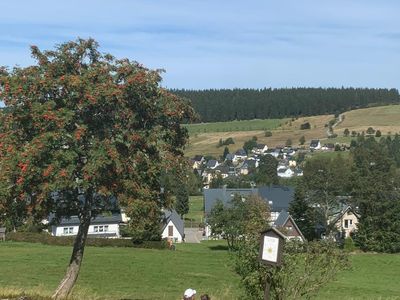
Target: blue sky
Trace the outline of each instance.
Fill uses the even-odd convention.
[[[43,49],[51,49],[56,44],[82,37],[92,37],[100,43],[100,51],[138,61],[148,67],[165,69],[163,86],[171,88],[187,88],[191,89],[247,87],[251,88],[308,86],[339,87],[343,86],[399,88],[400,54],[400,1],[344,0],[292,0],[270,1],[201,0],[193,1],[146,0],[136,1],[120,0],[52,1],[48,0],[24,1],[2,1],[1,7],[2,15],[0,22],[0,65],[12,66],[17,65],[25,66],[34,63],[30,57],[29,45],[36,45]]]

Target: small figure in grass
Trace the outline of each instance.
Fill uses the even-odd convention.
[[[182,299],[187,300],[195,300],[196,290],[189,288],[190,289],[186,289],[184,293],[184,298]]]
[[[200,296],[200,300],[210,300],[210,298],[208,294],[204,294]]]

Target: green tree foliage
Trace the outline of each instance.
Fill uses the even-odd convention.
[[[211,228],[212,235],[216,236],[219,235],[226,239],[230,250],[234,250],[238,248],[239,242],[249,236],[254,236],[269,227],[268,222],[270,215],[269,207],[263,199],[254,195],[249,196],[245,198],[237,194],[227,206],[223,205],[222,201],[218,201],[211,211],[207,221]]]
[[[311,126],[309,122],[308,122],[301,124],[300,127],[301,130],[306,130],[311,128]]]
[[[221,188],[225,183],[223,177],[222,178],[221,174],[217,173],[211,180],[210,185],[209,183],[209,188]]]
[[[305,136],[304,135],[300,137],[299,142],[300,145],[304,145],[306,141]]]
[[[316,226],[317,222],[316,215],[316,210],[314,206],[310,205],[306,198],[306,193],[304,189],[304,184],[301,180],[297,183],[295,191],[294,200],[290,203],[289,212],[303,234],[306,239],[310,241],[316,238]]]
[[[366,107],[370,104],[380,105],[395,104],[399,104],[399,92],[395,89],[391,89],[337,88],[286,88],[284,89],[253,89],[189,90],[174,90],[171,92],[192,100],[195,111],[199,114],[201,122],[219,122],[235,120],[262,119],[317,115],[332,114],[356,108],[361,108]]]
[[[275,267],[267,266],[259,261],[259,235],[250,236],[240,241],[238,250],[235,254],[235,270],[242,279],[246,294],[246,299],[263,299],[266,280],[270,283],[270,299],[286,300],[291,299],[310,299],[313,294],[335,278],[338,272],[349,266],[348,258],[345,252],[338,249],[334,243],[326,241],[304,243],[294,240],[285,242],[281,267]]]
[[[277,174],[278,161],[276,158],[269,154],[268,154],[261,157],[259,163],[255,176],[255,180],[257,184],[262,185],[278,184],[279,182],[279,178]]]
[[[257,137],[253,136],[255,137],[251,137],[253,138],[249,140],[244,143],[243,148],[246,152],[248,154],[250,153],[253,148],[257,147]]]
[[[271,137],[272,136],[272,132],[270,131],[265,131],[265,135],[264,133],[265,137]]]
[[[346,128],[343,133],[344,136],[347,137],[350,135],[350,132],[348,128]]]
[[[371,128],[373,127],[368,127],[368,129],[366,131],[367,134],[372,135],[375,133],[375,129]]]
[[[226,157],[230,152],[229,153],[229,148],[226,146],[224,149],[223,155],[223,159],[226,159]]]
[[[352,150],[352,154],[354,162],[352,175],[353,187],[353,194],[354,206],[358,207],[360,216],[357,233],[354,238],[356,243],[364,250],[383,252],[400,252],[400,208],[399,177],[395,167],[395,161],[389,156],[388,148],[380,143],[376,142],[375,138],[371,137],[366,139],[360,139],[357,146]]]
[[[185,186],[182,186],[177,190],[176,195],[175,209],[179,215],[183,218],[183,215],[187,214],[189,211],[189,194]]]
[[[32,46],[32,55],[38,64],[24,68],[16,67],[10,71],[5,68],[0,69],[0,97],[4,102],[7,112],[0,115],[0,217],[10,216],[10,203],[19,202],[24,204],[18,208],[18,215],[24,217],[31,216],[38,220],[54,212],[57,217],[78,215],[80,219],[79,229],[67,273],[53,297],[60,300],[67,297],[78,277],[90,221],[97,214],[112,209],[114,196],[131,217],[139,216],[153,223],[159,222],[161,207],[171,207],[171,199],[160,195],[160,172],[181,166],[183,149],[188,137],[187,130],[179,125],[184,121],[190,120],[194,115],[189,103],[159,86],[161,79],[159,72],[150,70],[135,62],[124,59],[118,60],[108,54],[100,54],[96,41],[79,39],[75,42],[68,42],[57,46],[55,50],[42,52],[36,46]]]
[[[337,197],[346,194],[348,187],[350,172],[350,162],[345,160],[342,156],[337,155],[333,157],[325,157],[321,156],[313,158],[307,161],[303,169],[304,173],[303,180],[306,193],[307,201],[309,201],[309,205],[317,207],[316,212],[318,222],[326,229],[326,235],[330,234],[333,228],[329,221],[333,215],[339,208]]]
[[[378,129],[375,133],[375,137],[381,137],[382,135],[381,131],[379,130]]]

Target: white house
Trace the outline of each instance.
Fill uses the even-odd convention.
[[[172,239],[175,243],[179,243],[183,241],[184,239],[184,222],[182,219],[175,210],[169,211],[171,210],[165,210],[164,213],[164,218],[162,228],[162,238],[167,238]]]
[[[309,148],[311,149],[309,150],[317,150],[321,149],[321,144],[319,140],[311,140]]]
[[[343,210],[338,213],[331,222],[333,223],[335,227],[339,232],[344,234],[343,238],[349,237],[351,233],[357,230],[357,228],[359,216],[350,206],[346,206]]]
[[[265,144],[257,144],[257,146],[252,149],[252,151],[254,154],[258,154],[261,155],[266,153],[268,149],[268,146]]]
[[[237,150],[234,154],[233,159],[232,161],[235,163],[239,161],[240,160],[245,160],[247,157],[247,153],[242,149]]]
[[[290,178],[294,176],[294,172],[291,168],[285,167],[281,167],[277,169],[277,174],[279,177],[286,178]]]
[[[97,237],[117,238],[121,237],[119,227],[122,222],[122,218],[120,213],[116,214],[108,215],[100,215],[93,219],[90,224],[88,232],[88,236]],[[76,216],[72,216],[69,218],[62,218],[59,224],[52,225],[52,236],[73,236],[77,235],[79,227],[79,218]]]

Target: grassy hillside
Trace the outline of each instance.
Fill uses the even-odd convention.
[[[393,134],[400,131],[400,105],[391,105],[389,106],[385,106],[368,108],[355,110],[344,113],[345,118],[342,123],[335,128],[335,132],[340,135],[342,135],[345,128],[347,128],[351,131],[355,131],[359,132],[366,131],[368,127],[372,127],[376,130],[380,130],[384,135],[388,134],[389,132]]]
[[[378,128],[384,136],[389,133],[394,134],[400,132],[400,105],[390,105],[388,106],[374,107],[355,110],[344,113],[345,119],[333,130],[339,136],[334,139],[328,139],[325,125],[335,117],[332,115],[325,115],[299,118],[293,121],[289,119],[273,120],[259,120],[248,121],[189,125],[190,139],[188,147],[186,148],[185,155],[191,157],[197,154],[220,156],[223,152],[224,147],[216,148],[220,139],[224,140],[230,137],[234,138],[235,144],[228,146],[231,152],[241,148],[244,142],[254,136],[258,138],[258,143],[265,143],[271,147],[279,145],[284,145],[288,139],[292,139],[292,145],[299,146],[299,138],[304,134],[307,146],[311,139],[320,139],[328,143],[350,143],[351,137],[343,137],[343,132],[346,127],[351,131],[361,132],[366,131],[368,127],[372,127],[377,130]],[[306,122],[310,122],[311,126],[311,130],[300,130],[300,125]],[[272,127],[264,127],[272,132],[272,137],[265,137],[265,130],[262,124],[268,124]],[[241,125],[232,125],[234,124],[243,124]]]
[[[325,124],[329,122],[333,117],[333,115],[323,115],[321,116],[316,116],[300,118],[292,121],[287,119],[283,119],[280,126],[273,129],[267,129],[272,132],[272,137],[265,137],[265,130],[260,128],[256,130],[227,131],[223,132],[222,129],[224,123],[212,123],[215,124],[220,124],[219,127],[215,125],[208,127],[209,132],[203,133],[191,133],[190,136],[189,144],[185,152],[186,156],[190,157],[198,154],[219,156],[222,155],[224,147],[217,148],[218,142],[221,139],[225,140],[231,136],[236,144],[228,146],[231,152],[235,151],[243,146],[244,142],[255,136],[257,137],[259,143],[265,143],[269,146],[285,145],[287,140],[291,139],[294,145],[298,145],[300,137],[304,135],[307,141],[316,138],[326,138],[326,131]],[[310,130],[300,130],[300,125],[306,122],[308,122],[312,125]],[[210,130],[214,127],[214,131]],[[244,122],[251,122],[249,121],[241,121]],[[249,126],[249,128],[255,128],[250,126]]]

